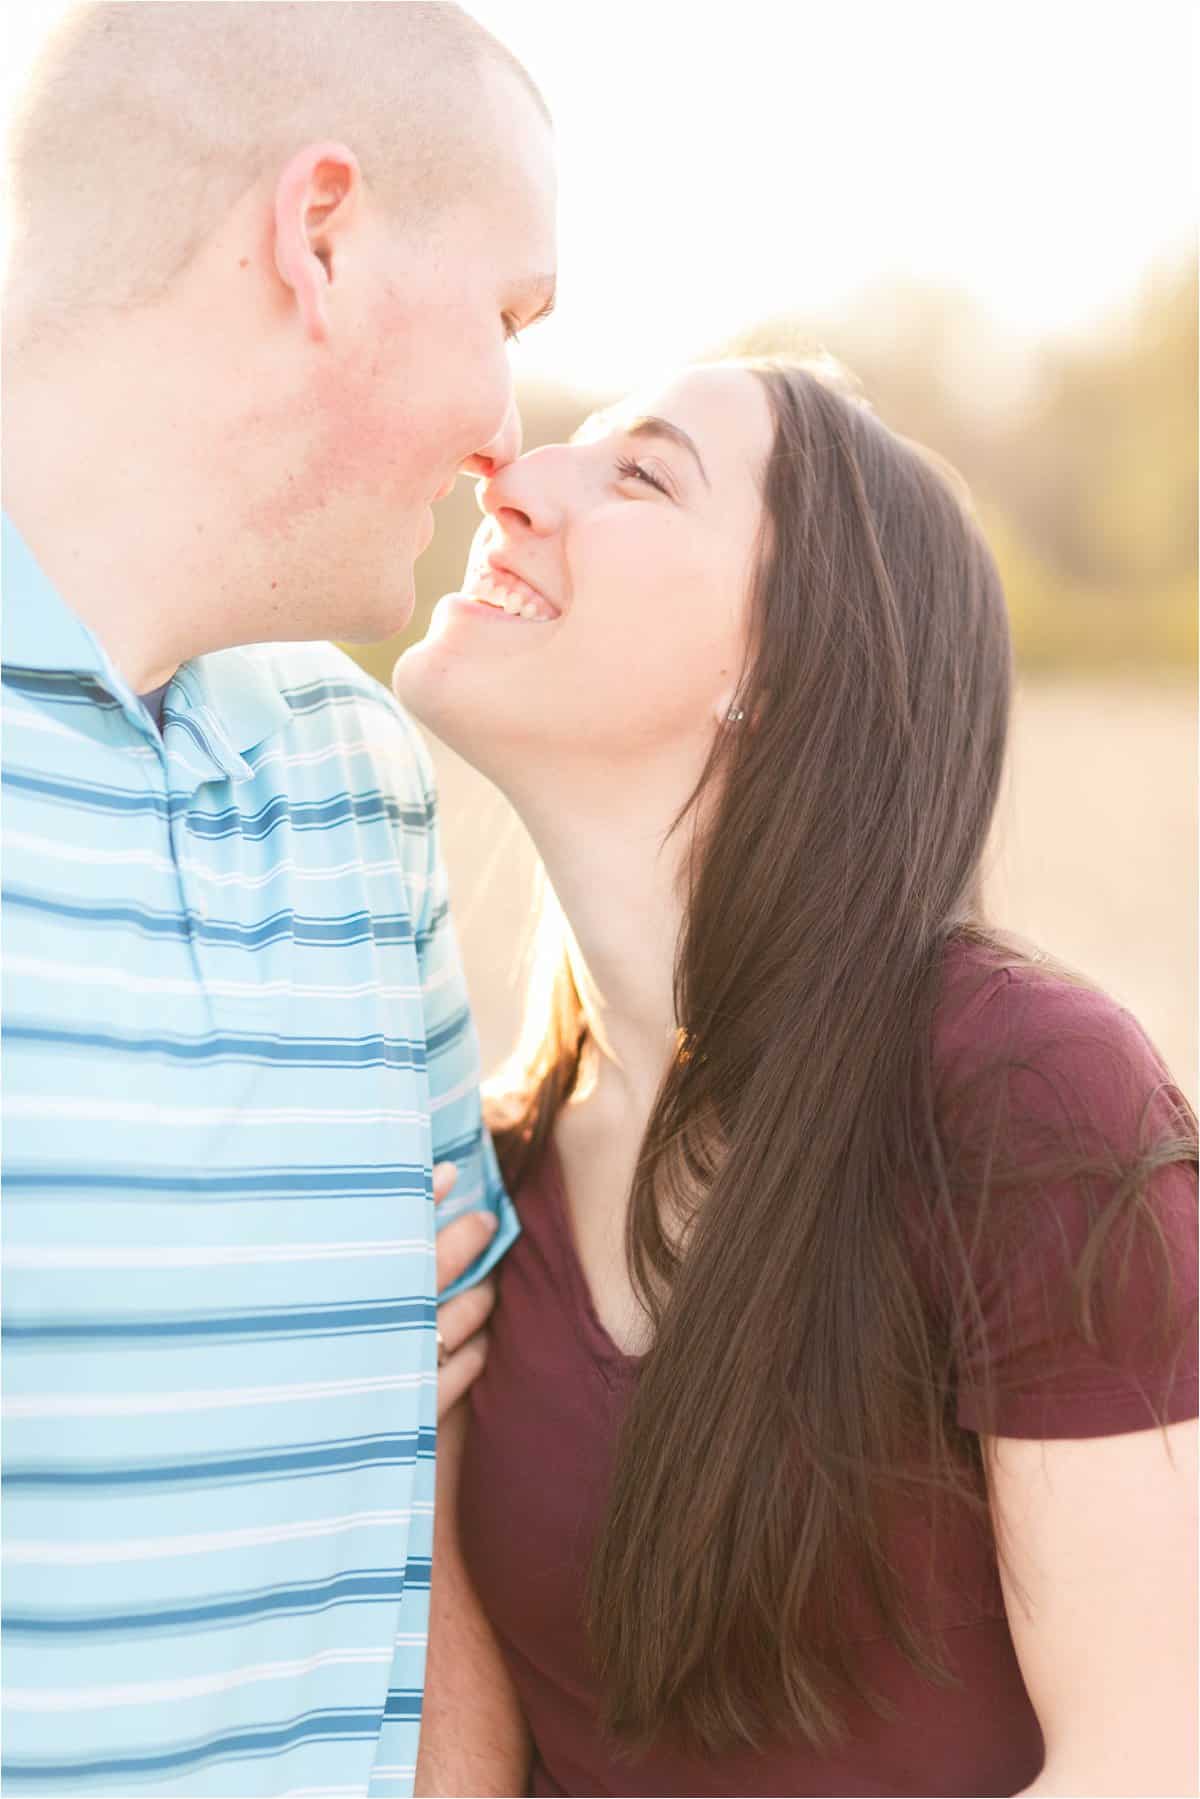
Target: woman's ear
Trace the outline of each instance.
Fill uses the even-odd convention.
[[[274,196],[274,259],[280,278],[293,292],[298,313],[309,338],[319,342],[329,337],[328,292],[334,280],[339,241],[355,217],[363,181],[356,156],[343,143],[313,142],[292,156],[280,172]]]
[[[736,688],[727,688],[719,694],[713,708],[713,714],[718,724],[731,727],[744,726],[752,727],[760,723],[766,706],[769,702],[769,693],[759,695],[752,709],[745,695]]]

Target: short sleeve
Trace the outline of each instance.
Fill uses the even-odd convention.
[[[1196,1416],[1197,1183],[1191,1110],[1138,1023],[1106,995],[1036,969],[1003,971],[972,1026],[1005,1061],[1005,1127],[1015,1166],[1032,1171],[1027,1187],[995,1190],[988,1204],[1009,1210],[1008,1229],[980,1233],[973,1272],[978,1305],[959,1350],[956,1420],[964,1429],[1025,1438],[1086,1438],[1139,1430]],[[1079,1315],[1080,1281],[1090,1272],[1091,1313]],[[1062,1178],[1063,1155],[1081,1171]]]
[[[405,719],[421,784],[424,853],[418,878],[419,900],[413,911],[424,1020],[430,1096],[433,1162],[454,1161],[458,1171],[454,1190],[438,1208],[438,1230],[469,1210],[488,1210],[497,1217],[497,1229],[490,1243],[468,1270],[440,1296],[443,1301],[473,1286],[496,1266],[520,1232],[515,1209],[503,1184],[492,1141],[483,1123],[480,1092],[481,1070],[479,1045],[450,907],[447,876],[441,854],[436,787],[430,755],[415,728]]]
[[[496,1266],[520,1233],[516,1211],[503,1183],[493,1145],[482,1119],[480,1049],[451,911],[447,874],[441,853],[436,784],[432,758],[417,727],[388,691],[371,681],[367,693],[376,718],[368,730],[372,751],[380,766],[381,783],[394,798],[398,868],[405,887],[414,936],[430,1109],[431,1162],[452,1161],[458,1170],[453,1192],[437,1207],[436,1227],[439,1231],[468,1211],[490,1211],[498,1220],[494,1236],[474,1263],[438,1297],[441,1303],[475,1285]],[[380,711],[390,716],[391,729],[381,729]]]

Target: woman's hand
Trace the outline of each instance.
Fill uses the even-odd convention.
[[[490,1276],[467,1291],[438,1306],[440,1353],[438,1380],[438,1416],[440,1421],[463,1395],[482,1370],[486,1357],[487,1339],[484,1327],[495,1301],[495,1280]],[[437,1286],[439,1295],[454,1283],[488,1247],[498,1225],[494,1214],[473,1210],[446,1226],[437,1236],[436,1250]],[[445,1199],[452,1190],[458,1171],[453,1163],[443,1161],[433,1168],[433,1193],[435,1204]]]

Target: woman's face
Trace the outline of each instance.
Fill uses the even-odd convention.
[[[485,520],[474,541],[461,591],[438,602],[426,638],[400,658],[393,680],[397,697],[453,747],[499,782],[529,769],[531,757],[637,759],[677,750],[689,767],[706,754],[714,730],[731,702],[742,665],[748,584],[755,558],[761,514],[760,476],[772,444],[773,424],[765,392],[755,375],[735,365],[694,368],[589,420],[571,443],[533,450],[479,486]]]

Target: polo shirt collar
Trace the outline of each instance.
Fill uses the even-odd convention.
[[[220,746],[239,761],[292,717],[288,702],[250,649],[232,648],[209,653],[183,665],[174,679],[192,709],[190,717],[209,727],[209,733],[217,739],[212,748],[219,754]]]

